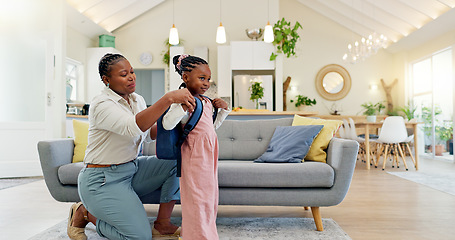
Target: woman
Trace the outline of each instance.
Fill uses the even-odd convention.
[[[144,99],[139,95],[135,93],[136,79],[133,69],[126,58],[118,54],[106,54],[99,63],[99,72],[102,80],[106,87],[101,94],[94,98],[90,106],[88,144],[84,161],[86,167],[80,171],[78,182],[78,190],[83,203],[74,204],[71,208],[68,223],[68,234],[71,239],[87,239],[83,229],[89,221],[96,225],[96,229],[99,235],[111,239],[152,239],[152,234],[145,210],[139,198],[161,188],[160,206],[157,218],[154,224],[154,231],[161,235],[169,235],[176,236],[180,235],[180,228],[170,223],[170,216],[176,201],[180,199],[179,185],[174,161],[162,160],[150,156],[138,157],[141,144],[147,136],[154,138],[156,134],[155,122],[172,103],[180,103],[192,110],[194,106],[194,99],[188,89],[182,89],[168,93],[147,109]]]

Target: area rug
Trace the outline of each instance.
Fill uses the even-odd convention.
[[[0,181],[0,190],[25,184],[44,179],[43,177],[23,177],[21,178],[1,178]]]
[[[247,239],[268,240],[287,240],[306,239],[304,240],[321,239],[339,240],[351,239],[333,219],[323,219],[324,232],[320,232],[316,231],[313,219],[309,218],[217,218],[217,226],[220,240],[243,240]],[[66,232],[67,219],[58,224],[31,238],[31,240],[46,240],[51,239],[55,240],[64,239],[68,239]],[[99,237],[95,230],[94,225],[90,224],[86,227],[86,233],[89,240],[100,240],[105,238]],[[172,222],[177,225],[181,225],[181,218],[173,218]],[[151,224],[156,218],[149,218]],[[170,239],[168,238],[158,238],[161,239]]]
[[[424,185],[437,190],[453,195],[455,195],[455,174],[434,173],[422,172],[386,172],[388,173],[407,180]]]

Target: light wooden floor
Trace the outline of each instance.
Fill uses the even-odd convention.
[[[386,170],[374,169],[366,170],[364,164],[358,161],[356,167],[352,183],[345,200],[337,206],[321,208],[322,218],[333,218],[353,240],[374,240],[378,239],[397,240],[404,239],[415,240],[426,239],[436,240],[455,239],[455,196],[386,173],[386,171],[405,171],[402,165],[399,169],[391,168],[390,164],[386,165]],[[219,206],[218,217],[303,217],[312,218],[311,211],[298,207],[238,206]],[[455,164],[445,161],[421,159],[419,172],[428,172],[455,173]],[[148,205],[148,211],[152,216],[156,214],[156,208]],[[177,206],[174,213],[176,217],[180,214],[180,210]],[[409,159],[408,166],[413,166]],[[409,168],[409,173],[416,170]]]
[[[455,196],[418,184],[396,177],[378,169],[366,170],[364,164],[358,161],[350,189],[344,201],[339,206],[321,208],[321,214],[323,218],[333,218],[353,240],[373,239],[455,239]],[[70,203],[60,203],[52,199],[45,186],[44,180],[11,188],[0,190],[0,225],[1,239],[27,239],[67,218]],[[310,211],[304,211],[302,207],[219,206],[219,217],[312,217]],[[442,161],[421,159],[421,171],[451,173],[455,174],[455,164]],[[156,216],[157,205],[145,205],[149,216]],[[180,208],[178,205],[174,212],[174,216],[181,216]],[[388,165],[386,171],[404,171],[404,169],[393,169]]]

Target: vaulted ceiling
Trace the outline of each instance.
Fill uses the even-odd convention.
[[[345,0],[296,0],[300,3],[349,29],[353,32],[362,36],[367,36],[374,32],[383,34],[391,41],[391,45],[406,37],[420,29],[426,25],[430,25],[436,19],[445,13],[450,12],[451,16],[447,17],[446,23],[443,24],[446,31],[455,29],[455,12],[453,10],[455,6],[455,0]],[[163,2],[166,0],[67,0],[70,6],[108,32],[111,32],[129,22]]]

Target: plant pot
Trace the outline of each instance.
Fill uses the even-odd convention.
[[[443,144],[437,144],[439,145],[435,145],[435,154],[436,156],[440,156],[444,155],[442,153],[444,152],[445,148]]]
[[[306,107],[305,105],[301,105],[298,107],[298,111],[304,111]]]
[[[376,116],[374,115],[370,115],[372,116],[366,116],[366,121],[369,122],[376,122]]]

